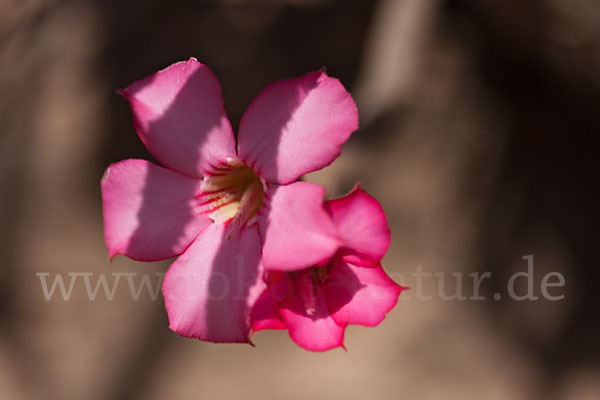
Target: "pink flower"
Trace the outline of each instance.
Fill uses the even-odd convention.
[[[328,165],[339,155],[341,146],[358,126],[356,105],[339,81],[328,77],[324,71],[313,72],[299,78],[279,81],[267,86],[249,106],[241,120],[237,141],[225,112],[219,82],[206,66],[192,58],[186,62],[177,63],[129,86],[121,92],[131,105],[136,131],[147,148],[166,168],[141,160],[130,159],[110,165],[102,180],[102,187],[105,239],[111,258],[120,253],[140,261],[151,261],[180,256],[169,268],[162,287],[171,328],[181,335],[216,342],[248,342],[250,309],[263,284],[258,272],[259,262],[268,268],[291,270],[304,268],[329,258],[339,248],[340,240],[331,219],[322,207],[323,188],[310,183],[295,182],[300,176]]]
[[[343,342],[345,327],[350,324],[376,326],[385,319],[385,314],[393,308],[403,288],[390,279],[381,266],[380,262],[390,244],[390,234],[384,213],[378,202],[357,186],[350,194],[345,197],[325,202],[325,205],[345,243],[327,264],[314,266],[298,271],[265,271],[266,287],[256,302],[251,313],[252,330],[257,331],[265,329],[288,329],[290,336],[299,346],[312,351],[323,351],[338,347],[344,347]]]

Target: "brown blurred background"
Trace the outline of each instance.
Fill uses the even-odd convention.
[[[600,350],[598,241],[600,90],[600,3],[595,0],[232,0],[161,2],[145,0],[0,0],[0,250],[0,398],[5,399],[303,399],[546,399],[593,400],[600,398]],[[229,116],[236,127],[247,104],[267,83],[325,67],[354,94],[361,116],[361,127],[345,146],[342,156],[330,167],[306,178],[325,185],[330,196],[344,194],[358,181],[382,202],[392,229],[393,241],[384,266],[400,282],[412,287],[378,328],[349,327],[346,337],[347,352],[309,353],[295,346],[284,332],[258,332],[255,346],[210,344],[179,337],[170,331],[160,295],[156,302],[145,295],[133,301],[124,278],[111,302],[101,291],[92,302],[80,280],[67,302],[58,293],[47,302],[37,273],[64,274],[71,272],[101,274],[122,273],[153,274],[166,271],[169,262],[145,264],[119,257],[110,265],[103,240],[99,179],[109,162],[136,157],[152,159],[135,134],[128,105],[114,90],[192,55],[210,67],[220,79]],[[536,295],[544,274],[554,271],[564,274],[566,285],[551,292],[566,295],[562,301],[493,300],[492,293],[504,293],[510,275],[527,269],[523,256],[534,254]],[[430,277],[420,289],[433,299],[417,300],[414,273],[420,265],[424,272],[445,272],[445,292],[457,291],[452,273],[492,272],[492,278],[482,284],[483,301],[445,301],[437,293],[441,283]],[[463,291],[472,292],[465,277]]]

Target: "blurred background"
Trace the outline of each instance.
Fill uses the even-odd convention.
[[[600,2],[593,0],[228,0],[163,2],[144,0],[0,0],[0,251],[0,399],[279,399],[546,399],[592,400],[600,398],[600,350],[598,242],[600,90]],[[49,284],[57,274],[91,273],[93,284],[100,274],[124,273],[154,274],[166,271],[169,262],[139,263],[118,256],[110,265],[103,239],[99,181],[108,163],[134,157],[152,159],[135,134],[127,102],[113,91],[191,55],[208,65],[221,81],[227,110],[235,128],[247,104],[270,82],[325,67],[350,90],[359,106],[361,125],[332,166],[305,178],[326,186],[329,196],[343,195],[358,181],[381,201],[390,222],[393,241],[383,266],[399,282],[412,287],[378,328],[349,327],[346,334],[347,353],[339,349],[319,355],[299,349],[284,332],[258,332],[255,345],[217,345],[181,338],[169,330],[161,296],[153,302],[147,294],[134,301],[124,278],[111,301],[101,291],[92,302],[80,280],[67,302],[57,293],[47,302],[38,273],[48,273]],[[494,300],[493,293],[505,293],[510,275],[527,269],[526,255],[534,255],[534,289],[539,301]],[[455,274],[462,273],[462,292],[474,294],[468,273],[493,274],[480,288],[481,301],[446,299],[457,291]],[[547,272],[561,272],[566,285],[550,292],[565,299],[547,302],[540,294],[540,283]],[[444,273],[443,279],[425,278],[419,288],[429,299],[417,298],[415,271]]]

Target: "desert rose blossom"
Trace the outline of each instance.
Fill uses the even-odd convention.
[[[121,253],[140,261],[153,261],[179,256],[166,273],[162,289],[171,328],[180,335],[215,342],[249,342],[249,309],[263,284],[258,273],[258,264],[290,270],[300,269],[329,258],[337,249],[341,242],[330,217],[322,207],[323,188],[314,184],[295,181],[302,175],[329,165],[339,154],[343,143],[358,126],[356,105],[339,81],[327,76],[323,70],[306,74],[300,78],[278,81],[265,88],[251,103],[241,119],[237,141],[224,109],[220,86],[215,76],[206,66],[193,59],[173,65],[133,84],[120,92],[131,104],[136,132],[147,148],[164,167],[142,160],[129,159],[110,165],[102,180],[102,188],[105,240],[111,257]]]
[[[323,351],[343,346],[344,332],[347,325],[356,324],[367,326],[377,326],[385,317],[386,313],[394,307],[403,288],[394,282],[385,272],[380,263],[390,243],[390,232],[383,210],[377,201],[357,186],[348,196],[325,202],[325,207],[331,215],[340,234],[344,240],[344,244],[326,265],[317,265],[298,271],[284,271],[264,270],[264,277],[266,286],[253,307],[251,314],[252,331],[256,332],[265,329],[287,329],[292,340],[305,349],[313,351]]]

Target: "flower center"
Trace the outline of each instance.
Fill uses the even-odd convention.
[[[199,201],[199,212],[208,214],[214,221],[228,224],[228,238],[256,215],[262,206],[264,199],[264,184],[252,168],[237,160],[228,160],[227,165],[221,165],[215,174],[204,178],[201,192],[198,197]]]
[[[312,316],[315,314],[317,305],[317,299],[323,289],[323,285],[327,279],[328,267],[319,267],[315,266],[310,268],[298,271],[292,271],[288,272],[288,276],[295,282],[297,293],[301,297],[307,316]]]

